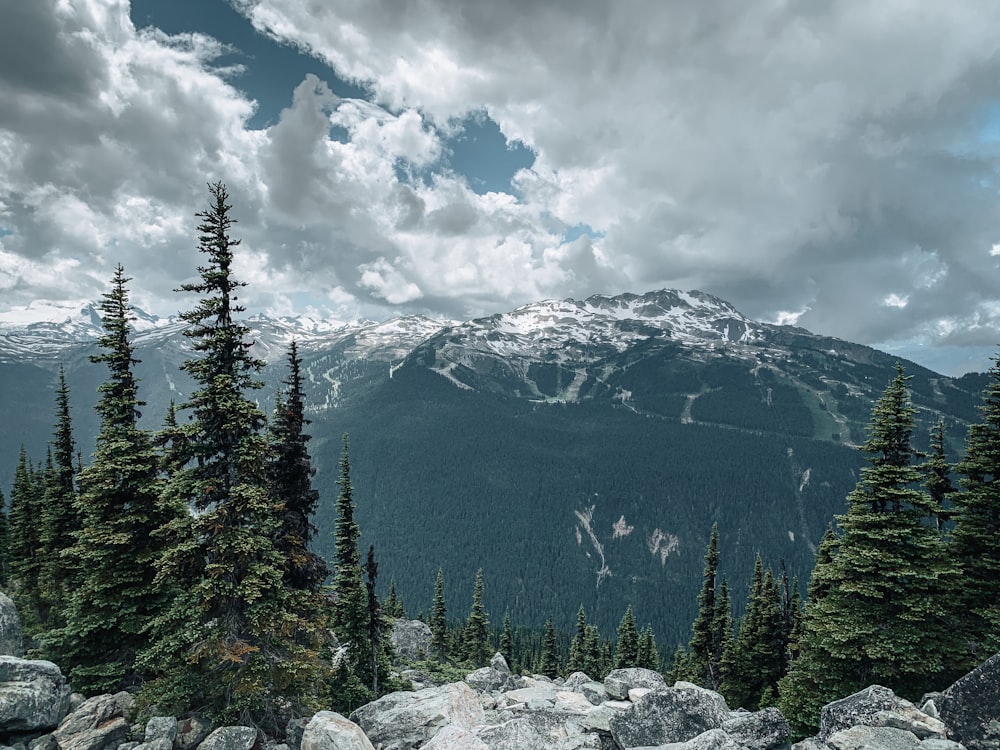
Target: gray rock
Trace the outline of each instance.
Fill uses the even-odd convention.
[[[497,725],[484,727],[476,732],[476,736],[491,750],[549,750],[551,743],[550,739],[543,735],[527,717],[519,717]]]
[[[890,727],[911,732],[919,738],[945,737],[945,727],[940,721],[922,712],[908,701],[895,695],[889,688],[873,685],[850,696],[828,704],[822,708],[819,737],[825,739],[837,732],[857,726]]]
[[[173,716],[153,716],[146,722],[144,733],[144,741],[148,743],[154,740],[164,738],[173,743],[178,733],[178,722]]]
[[[965,746],[960,743],[948,739],[930,738],[921,741],[920,746],[922,750],[966,750]]]
[[[27,746],[32,750],[58,750],[59,746],[55,738],[52,734],[45,734],[32,740]]]
[[[108,694],[95,696],[86,700],[70,714],[65,717],[53,733],[61,750],[114,750],[122,743],[129,732],[127,717],[133,703],[132,695],[124,691],[112,695]]]
[[[921,750],[922,746],[917,737],[911,732],[893,727],[877,726],[863,726],[859,725],[836,732],[826,739],[827,744],[834,750]]]
[[[469,730],[451,725],[442,728],[428,743],[421,746],[421,750],[490,750],[489,746]]]
[[[538,709],[551,708],[555,703],[558,691],[555,686],[546,686],[524,687],[503,693],[508,705],[523,703],[528,709]]]
[[[518,685],[517,679],[512,675],[504,657],[498,652],[492,657],[490,666],[478,669],[466,676],[465,681],[474,689],[481,692],[492,692],[516,689]]]
[[[628,690],[634,688],[642,688],[657,689],[666,687],[664,679],[660,674],[652,670],[637,668],[629,668],[627,669],[617,669],[610,672],[604,680],[604,686],[609,697],[618,700],[628,700]]]
[[[338,713],[329,711],[321,711],[314,716],[305,727],[301,741],[301,750],[374,750],[372,743],[365,735],[361,728]]]
[[[573,735],[560,740],[553,746],[553,750],[606,750],[609,746],[600,735],[593,733],[582,733],[584,734]]]
[[[786,720],[777,708],[767,708],[760,711],[751,713],[738,713],[723,722],[722,729],[734,739],[738,744],[758,750],[767,750],[781,746],[787,741],[790,735],[790,728]]]
[[[596,682],[586,682],[580,686],[579,690],[587,699],[591,703],[598,706],[608,700],[608,694],[603,684]]]
[[[619,747],[624,749],[686,742],[711,729],[718,729],[730,717],[730,713],[721,695],[688,683],[678,682],[671,688],[663,688],[650,693],[624,711],[611,715],[609,723],[612,736]]]
[[[427,624],[417,620],[395,619],[391,639],[396,652],[402,658],[412,660],[418,660],[426,658],[429,652],[431,636],[431,630]]]
[[[21,623],[13,601],[4,593],[0,591],[0,655],[6,655],[16,657],[23,657],[23,635]]]
[[[196,716],[192,716],[177,722],[177,734],[174,743],[177,750],[192,750],[198,746],[208,735],[212,728],[212,724],[206,719]]]
[[[198,745],[198,750],[250,750],[257,744],[258,736],[257,730],[251,727],[241,726],[226,726],[215,729]]]
[[[290,750],[300,750],[302,737],[305,729],[312,717],[301,717],[292,719],[286,724],[285,735],[286,742]]]
[[[165,737],[158,737],[151,740],[146,741],[142,743],[125,743],[119,746],[117,750],[123,750],[126,744],[131,744],[135,746],[131,750],[172,750],[173,746],[173,741]]]
[[[710,729],[685,742],[679,743],[670,743],[659,746],[658,750],[742,750],[746,747],[752,747],[757,750],[756,746],[745,746],[738,743],[722,729]]]
[[[564,686],[566,689],[578,691],[583,684],[594,682],[588,675],[581,671],[577,671],[569,675],[564,682]]]
[[[485,714],[475,692],[463,682],[413,692],[405,691],[388,694],[371,703],[361,707],[352,713],[350,719],[361,727],[373,744],[382,744],[382,750],[406,750],[417,747],[429,740],[444,726],[451,724],[468,730],[485,723]]]
[[[793,744],[791,750],[830,750],[829,745],[815,737],[810,737]]]
[[[134,750],[139,747],[143,747],[147,743],[141,743],[134,741],[130,741],[122,743],[118,746],[117,750]],[[172,748],[172,745],[168,746]]]
[[[66,715],[69,708],[70,688],[58,667],[51,662],[38,660],[26,660],[4,654],[0,659],[0,734],[55,728]]]
[[[949,738],[959,741],[971,750],[1000,747],[1000,654],[996,654],[972,671],[955,682],[934,700],[941,720],[947,725]]]

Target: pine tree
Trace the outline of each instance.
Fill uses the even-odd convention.
[[[638,634],[631,605],[629,605],[620,622],[617,632],[617,642],[614,657],[614,668],[630,668],[636,666],[638,658]]]
[[[502,628],[502,632],[499,641],[499,650],[508,662],[512,671],[514,667],[514,641],[509,612],[505,612]]]
[[[52,462],[46,469],[40,514],[41,528],[39,536],[38,574],[39,614],[43,629],[49,629],[60,626],[64,620],[64,610],[67,594],[74,585],[72,568],[63,557],[63,552],[74,544],[79,525],[76,509],[75,464],[75,442],[73,437],[69,401],[69,392],[64,369],[60,368],[56,399],[56,422],[51,449]]]
[[[191,411],[192,423],[185,428],[187,464],[170,478],[167,493],[188,503],[197,511],[186,532],[176,539],[161,565],[158,582],[182,581],[182,591],[158,624],[144,661],[158,676],[146,689],[144,698],[165,710],[200,710],[219,722],[256,724],[266,728],[282,720],[273,714],[277,705],[290,705],[290,711],[307,710],[313,702],[322,668],[316,653],[298,643],[298,633],[316,629],[316,623],[301,622],[283,584],[284,563],[273,542],[279,525],[267,475],[267,441],[263,433],[264,415],[248,394],[261,386],[258,377],[264,363],[252,356],[249,329],[235,319],[245,309],[236,302],[238,289],[246,285],[233,277],[234,250],[240,243],[230,237],[233,222],[227,189],[218,183],[209,186],[209,208],[198,214],[199,249],[205,259],[198,282],[183,285],[180,290],[200,295],[194,309],[181,313],[195,355],[181,366],[197,386],[183,407]]]
[[[578,612],[575,633],[571,641],[567,668],[570,673],[581,671],[585,671],[587,664],[587,621],[585,609],[581,603]]]
[[[709,543],[706,553],[702,587],[698,597],[699,610],[692,627],[693,633],[689,648],[689,657],[688,662],[692,679],[703,687],[715,690],[719,687],[721,676],[719,670],[721,658],[721,645],[716,624],[716,580],[719,562],[717,525],[713,524]]]
[[[11,492],[9,519],[9,547],[11,576],[12,580],[11,595],[17,607],[25,633],[35,635],[40,629],[41,621],[38,582],[40,563],[40,520],[43,488],[41,475],[31,465],[22,445]]]
[[[5,590],[8,588],[10,575],[10,543],[8,513],[6,505],[6,500],[1,490],[0,492],[0,590]]]
[[[816,727],[820,705],[876,682],[915,698],[938,683],[954,664],[957,657],[946,597],[956,584],[956,566],[948,559],[936,527],[937,508],[928,494],[918,488],[921,480],[919,468],[912,463],[911,437],[914,421],[903,369],[897,365],[897,374],[874,407],[867,440],[862,449],[869,459],[856,488],[848,495],[849,511],[837,519],[843,533],[827,564],[817,563],[813,578],[819,577],[806,610],[802,654],[780,686],[782,712],[798,732]]]
[[[374,557],[374,546],[370,545],[365,564],[367,599],[369,658],[369,666],[372,690],[373,694],[377,696],[382,694],[389,684],[389,675],[391,666],[392,646],[390,639],[391,624],[383,617],[383,610],[376,594],[378,565]]]
[[[989,370],[990,381],[984,391],[981,408],[982,422],[970,426],[967,437],[965,457],[956,465],[960,490],[951,495],[954,526],[949,545],[952,556],[959,563],[962,575],[958,587],[957,605],[962,614],[959,625],[968,655],[964,665],[970,666],[981,661],[1000,648],[1000,552],[1000,425],[1000,355]]]
[[[489,621],[483,603],[484,585],[482,569],[479,569],[476,575],[472,605],[465,628],[463,642],[463,655],[466,660],[478,666],[487,664],[491,656],[489,642]]]
[[[660,657],[659,650],[656,644],[654,633],[651,625],[648,624],[639,637],[636,665],[638,667],[654,671],[658,671],[660,667]]]
[[[584,649],[586,657],[584,672],[594,680],[603,680],[608,671],[603,649],[602,641],[597,625],[587,625],[587,632]]]
[[[539,672],[547,677],[554,678],[558,676],[560,659],[558,651],[556,634],[551,616],[546,621],[543,635],[541,653],[539,667]]]
[[[404,604],[402,598],[398,595],[394,577],[390,581],[390,587],[384,610],[386,615],[393,618],[401,618],[405,619],[407,617]]]
[[[431,630],[430,648],[434,657],[440,660],[446,660],[449,655],[449,642],[446,604],[444,594],[444,587],[443,570],[439,567],[435,583],[435,590],[429,625]]]
[[[937,526],[940,531],[948,519],[949,513],[947,505],[949,496],[956,491],[951,479],[952,466],[946,461],[944,426],[943,418],[939,420],[931,431],[930,440],[930,450],[921,466],[921,470],[925,478],[924,484],[937,510],[936,515]]]
[[[96,408],[102,420],[93,463],[78,475],[77,515],[82,526],[64,557],[77,572],[77,583],[68,596],[65,626],[47,634],[43,641],[46,651],[69,669],[74,688],[86,694],[115,691],[140,684],[140,676],[135,669],[135,656],[147,638],[146,627],[168,605],[163,592],[153,585],[161,552],[154,532],[183,511],[178,506],[164,506],[160,501],[159,461],[148,434],[136,427],[141,403],[133,368],[137,363],[129,337],[130,311],[124,269],[118,265],[110,289],[100,304],[105,333],[97,340],[104,353],[90,357],[92,362],[107,364],[110,378],[98,388],[101,396]]]
[[[311,437],[303,431],[309,421],[305,416],[303,382],[297,344],[294,340],[290,343],[288,354],[289,372],[271,424],[272,440],[269,465],[269,474],[274,498],[280,505],[280,527],[274,543],[286,562],[284,577],[286,585],[297,590],[317,592],[329,574],[329,568],[320,556],[310,550],[310,544],[317,530],[311,521],[320,495],[312,486],[313,469],[307,445]]]

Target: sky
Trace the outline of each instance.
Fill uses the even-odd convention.
[[[706,0],[666,3],[659,0],[147,0],[0,0],[0,314],[42,301],[72,304],[100,297],[119,262],[130,277],[133,302],[148,312],[168,316],[192,303],[172,290],[195,278],[199,260],[194,214],[207,206],[207,182],[227,184],[240,237],[236,274],[249,284],[241,298],[249,312],[382,319],[412,312],[465,320],[538,300],[672,288],[710,292],[757,320],[790,324],[897,353],[950,376],[987,368],[1000,343],[1000,37],[1000,4],[975,0],[858,2],[854,0]]]

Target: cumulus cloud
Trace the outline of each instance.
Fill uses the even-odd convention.
[[[316,75],[301,80],[275,124],[261,131],[248,127],[255,105],[219,61],[225,46],[201,34],[173,36],[132,27],[125,0],[38,0],[0,6],[0,151],[0,284],[10,305],[39,296],[96,297],[119,259],[140,286],[135,298],[168,313],[179,304],[166,293],[195,272],[192,214],[203,204],[205,182],[222,178],[230,186],[247,252],[248,304],[285,310],[303,291],[342,314],[419,310],[459,317],[504,309],[533,299],[670,286],[704,289],[731,301],[745,313],[867,343],[917,341],[927,346],[993,346],[996,342],[1000,210],[995,184],[1000,148],[1000,62],[993,31],[1000,23],[1000,9],[970,0],[931,5],[908,2],[757,3],[551,2],[464,3],[441,0],[306,3],[302,0],[230,0],[260,31],[328,62],[342,76],[371,90],[372,101],[340,98]],[[448,145],[466,117],[486,115],[535,154],[534,164],[515,175],[509,192],[479,194],[446,166]],[[42,284],[35,268],[63,268]]]

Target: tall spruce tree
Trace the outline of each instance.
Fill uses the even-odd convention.
[[[431,633],[430,648],[433,656],[441,661],[449,657],[449,641],[446,603],[444,595],[444,586],[443,571],[440,567],[436,575],[434,596],[429,623]]]
[[[807,604],[802,654],[780,686],[782,711],[797,731],[807,731],[818,726],[818,706],[876,682],[913,698],[938,684],[956,661],[956,646],[947,598],[957,584],[956,567],[948,558],[936,526],[937,509],[928,494],[920,489],[921,473],[913,461],[911,442],[914,419],[903,368],[897,364],[897,373],[873,409],[868,439],[862,448],[869,461],[856,488],[848,495],[849,511],[838,519],[842,534],[827,564],[818,563],[814,572],[821,595]]]
[[[984,391],[981,409],[982,422],[970,426],[967,437],[965,457],[956,465],[960,490],[951,495],[954,524],[949,547],[962,572],[957,594],[962,617],[959,623],[968,656],[964,666],[979,662],[1000,648],[1000,526],[1000,355],[988,372],[990,379]]]
[[[233,276],[234,251],[240,241],[231,237],[233,220],[226,187],[219,183],[209,185],[209,207],[198,215],[199,249],[204,257],[198,282],[183,285],[180,290],[198,295],[196,307],[180,314],[195,354],[182,365],[196,386],[185,406],[192,418],[186,451],[190,461],[170,478],[169,492],[184,499],[196,512],[187,534],[176,540],[160,569],[159,582],[184,581],[183,591],[160,623],[147,659],[159,677],[147,689],[146,697],[165,710],[202,710],[217,721],[246,723],[268,728],[283,718],[273,713],[279,703],[290,706],[290,711],[311,709],[322,667],[315,653],[297,642],[295,634],[316,624],[300,622],[283,582],[284,563],[273,542],[278,524],[266,470],[267,440],[262,431],[264,416],[249,394],[261,386],[258,376],[264,362],[252,356],[249,329],[236,318],[245,309],[237,303],[237,292],[245,285]]]
[[[8,511],[6,504],[6,499],[0,490],[0,590],[7,590],[9,581],[10,571],[10,544]]]
[[[68,596],[65,626],[48,633],[43,640],[45,650],[69,670],[74,688],[84,693],[114,692],[141,683],[134,659],[147,638],[146,625],[164,610],[168,602],[153,584],[161,552],[155,532],[184,509],[160,502],[159,461],[148,434],[137,427],[141,403],[133,370],[137,362],[129,336],[130,310],[124,268],[117,266],[110,290],[100,304],[104,332],[97,342],[103,353],[91,357],[91,362],[107,364],[109,379],[98,388],[101,396],[96,408],[102,420],[93,461],[78,477],[77,513],[81,526],[74,543],[63,555],[77,573],[77,583]]]
[[[269,466],[269,473],[274,500],[281,505],[279,530],[275,541],[277,549],[286,561],[284,576],[286,585],[297,590],[318,592],[330,571],[324,560],[309,548],[316,531],[311,519],[316,509],[320,493],[312,487],[313,468],[307,445],[311,438],[304,430],[309,421],[305,416],[305,398],[297,343],[293,340],[290,344],[288,354],[288,374],[271,423],[272,436]]]
[[[499,650],[508,662],[509,666],[514,670],[514,640],[509,611],[504,614],[501,635],[499,641]]]
[[[937,510],[936,520],[939,531],[943,528],[949,517],[949,511],[948,504],[949,498],[956,489],[953,484],[951,476],[952,466],[947,462],[945,442],[944,420],[940,419],[930,432],[930,449],[924,458],[921,468],[924,478],[924,484]]]
[[[560,662],[556,634],[552,618],[549,616],[546,621],[543,633],[540,656],[539,672],[547,677],[554,678],[558,676]]]
[[[637,666],[639,646],[639,638],[631,605],[628,606],[619,624],[617,632],[617,639],[614,657],[614,668],[631,668]]]
[[[718,548],[719,540],[717,524],[713,524],[708,547],[706,553],[702,587],[698,597],[699,610],[692,627],[693,634],[689,647],[689,656],[687,662],[691,678],[700,685],[713,690],[718,689],[721,682],[720,666],[722,654],[722,646],[717,624],[716,599],[716,582],[720,558]]]
[[[76,453],[69,402],[69,392],[64,369],[60,368],[56,398],[56,421],[51,448],[52,461],[46,467],[40,514],[41,529],[39,535],[40,549],[38,557],[38,592],[40,620],[44,631],[63,625],[67,593],[74,587],[73,568],[62,554],[74,544],[79,525],[76,507],[75,465]]]
[[[652,626],[648,624],[639,637],[636,667],[647,669],[654,671],[659,671],[660,665],[660,656],[653,631]]]
[[[491,657],[489,639],[489,620],[483,604],[484,588],[483,571],[479,569],[476,575],[472,605],[463,634],[463,655],[466,660],[478,666],[486,665]]]
[[[576,625],[576,631],[571,641],[567,669],[571,673],[579,671],[585,671],[587,664],[586,642],[587,640],[587,621],[585,609],[581,603],[578,611]]]
[[[38,633],[41,624],[38,584],[40,561],[40,522],[43,489],[41,477],[31,464],[22,445],[11,491],[9,518],[9,547],[11,579],[10,591],[20,616],[25,632],[31,635]]]

